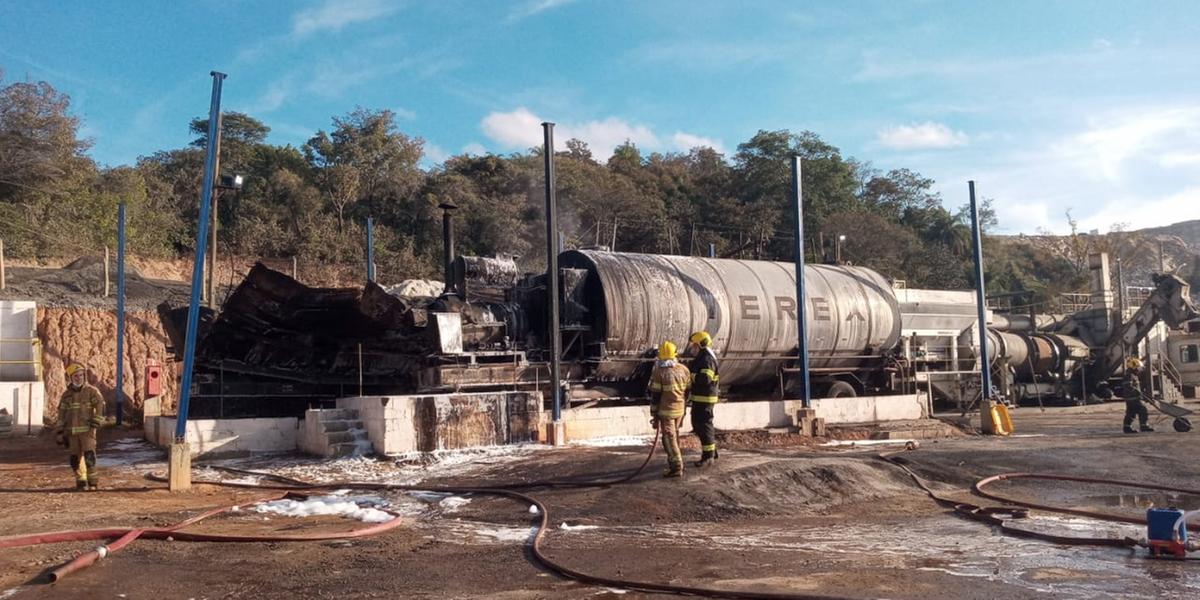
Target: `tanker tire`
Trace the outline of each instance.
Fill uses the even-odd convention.
[[[824,397],[828,398],[851,397],[856,397],[857,393],[854,387],[850,384],[844,381],[836,381],[830,385]]]

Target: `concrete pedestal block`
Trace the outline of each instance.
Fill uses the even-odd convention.
[[[184,442],[182,443],[174,443],[170,446],[168,472],[169,490],[174,492],[191,490],[191,456],[189,444]]]
[[[981,420],[980,425],[981,433],[989,435],[997,435],[992,418],[992,410],[995,404],[991,399],[980,399],[979,408],[980,406],[980,416]]]
[[[812,408],[800,408],[796,410],[795,425],[800,435],[806,437],[812,437],[817,434],[814,430],[814,423],[817,419],[816,414],[816,410]],[[822,433],[824,428],[824,421],[822,418]]]
[[[553,446],[561,446],[565,445],[567,441],[566,430],[566,424],[563,420],[546,422],[546,443]]]
[[[814,437],[826,437],[827,433],[826,426],[826,420],[823,418],[814,418],[810,420],[811,436]]]

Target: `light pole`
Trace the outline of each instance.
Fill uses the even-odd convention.
[[[842,246],[846,240],[846,236],[842,234],[839,234],[836,241],[835,248],[835,263],[841,266],[842,262]]]
[[[212,208],[210,254],[211,260],[209,274],[208,300],[210,308],[215,310],[219,307],[216,295],[217,269],[217,232],[219,219],[218,214],[218,201],[221,190],[232,190],[237,191],[242,189],[244,180],[243,175],[222,175],[214,186],[212,198]]]
[[[214,182],[217,152],[216,143],[220,132],[218,128],[222,87],[226,74],[213,71],[206,154],[202,189],[199,199],[199,218],[185,338],[184,361],[179,392],[180,396],[174,441],[171,447],[168,468],[169,488],[173,491],[189,490],[191,483],[191,455],[186,439],[187,423],[199,319],[199,297],[204,285],[204,267],[211,202]]]

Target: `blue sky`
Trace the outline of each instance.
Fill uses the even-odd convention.
[[[981,194],[995,199],[1003,232],[1065,231],[1068,208],[1084,229],[1108,230],[1116,222],[1140,228],[1200,218],[1200,2],[763,2],[547,0],[410,2],[377,0],[205,0],[154,2],[0,0],[0,64],[9,80],[46,79],[71,95],[98,162],[113,165],[132,163],[138,156],[188,143],[188,119],[207,113],[211,69],[227,72],[223,108],[247,112],[272,126],[270,142],[298,144],[356,106],[393,109],[404,132],[426,139],[430,163],[460,152],[511,152],[539,143],[541,120],[557,121],[559,141],[580,136],[602,157],[626,138],[651,151],[673,151],[704,143],[731,153],[759,129],[808,129],[878,169],[910,168],[936,179],[949,207],[965,203],[967,179],[975,179]]]

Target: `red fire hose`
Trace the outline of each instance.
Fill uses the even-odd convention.
[[[110,554],[117,552],[138,538],[199,542],[283,542],[320,541],[355,538],[373,535],[398,527],[401,523],[399,516],[393,513],[394,519],[349,531],[295,535],[257,535],[249,536],[191,533],[180,530],[215,515],[226,512],[243,505],[239,504],[210,510],[169,527],[161,528],[113,528],[55,532],[0,538],[0,549],[53,543],[101,540],[116,538],[113,542],[81,555],[50,572],[49,578],[52,582],[91,565]],[[282,493],[259,499],[245,504],[254,504],[294,496],[290,493]]]
[[[631,580],[595,575],[569,567],[546,555],[541,545],[550,523],[550,512],[544,503],[520,489],[579,487],[604,487],[632,480],[645,470],[654,453],[658,439],[657,434],[645,460],[636,470],[627,475],[608,480],[550,480],[480,487],[428,486],[348,481],[313,483],[272,474],[230,468],[214,467],[226,471],[259,476],[274,482],[269,485],[200,480],[193,483],[246,488],[280,489],[294,492],[339,488],[374,490],[417,491],[453,494],[480,494],[504,497],[537,507],[539,516],[536,531],[531,544],[531,553],[537,562],[552,572],[583,583],[646,592],[760,600],[850,600],[842,597],[797,593],[742,591]],[[99,529],[38,534],[0,539],[0,548],[59,542],[117,538],[112,543],[80,556],[50,573],[52,581],[93,564],[107,554],[119,550],[138,538],[217,542],[277,542],[310,541],[362,537],[387,531],[400,525],[400,518],[347,532],[282,536],[242,536],[190,533],[179,530],[214,515],[230,510],[232,506],[208,511],[168,528],[128,529]],[[1114,546],[1136,546],[1136,540],[1058,536],[1013,527],[1001,515],[1020,516],[1020,509],[984,507],[957,501],[940,495],[892,452],[878,457],[903,469],[924,492],[937,502],[954,507],[956,514],[996,526],[1006,533],[1060,544]],[[1005,479],[1031,478],[1107,484],[1199,495],[1198,491],[1129,482],[1032,473],[1007,473],[979,480],[974,487],[976,493],[995,500],[1020,506],[1105,520],[1142,523],[1139,519],[1020,501],[984,492],[983,487]],[[257,500],[261,502],[289,496],[285,493]],[[148,475],[151,480],[166,481],[162,476]]]

